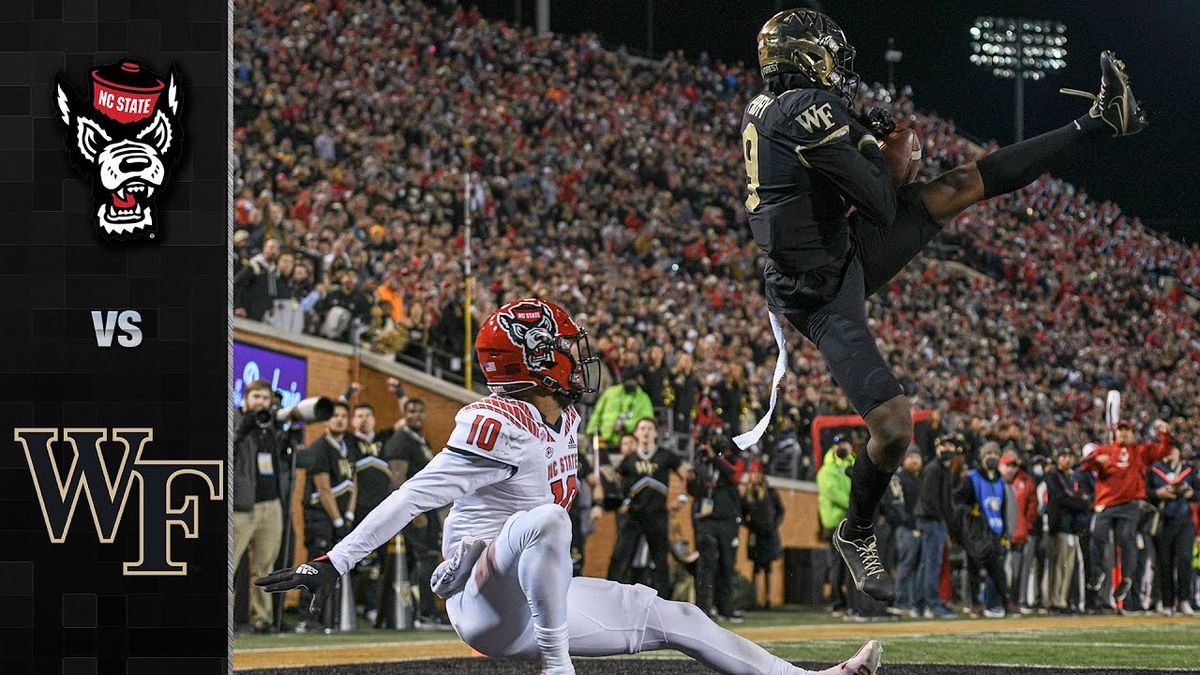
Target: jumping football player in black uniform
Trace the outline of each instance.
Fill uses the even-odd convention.
[[[866,422],[871,439],[851,470],[852,492],[847,518],[837,527],[834,543],[850,569],[856,587],[879,600],[891,600],[892,584],[878,558],[871,517],[913,435],[909,403],[868,328],[864,303],[923,249],[941,228],[971,204],[1024,187],[1044,172],[1051,161],[1103,137],[1137,134],[1147,123],[1130,90],[1123,64],[1110,52],[1101,53],[1102,80],[1099,95],[1063,90],[1094,100],[1089,112],[1066,126],[1006,148],[926,182],[917,182],[895,189],[877,139],[895,129],[890,114],[876,109],[859,117],[848,108],[859,78],[852,70],[854,51],[837,24],[820,12],[804,9],[781,12],[769,20],[758,34],[759,64],[767,89],[747,104],[741,127],[749,194],[745,203],[754,238],[767,257],[765,290],[770,311],[783,317],[818,347],[840,387]]]

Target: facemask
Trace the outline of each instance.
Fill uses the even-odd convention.
[[[1036,465],[1032,468],[1032,472],[1034,476],[1039,478],[1044,475],[1044,471],[1042,465]]]
[[[989,471],[996,471],[999,466],[999,459],[994,457],[988,457],[984,462],[985,468]]]

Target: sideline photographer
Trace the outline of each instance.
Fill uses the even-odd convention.
[[[259,578],[276,567],[283,533],[283,521],[281,495],[285,494],[285,474],[287,445],[271,411],[273,393],[268,381],[259,379],[248,384],[243,393],[243,405],[234,438],[233,495],[233,522],[234,534],[233,561],[236,566],[246,551],[250,552],[250,578]],[[249,591],[249,603],[251,626],[255,633],[272,632],[272,601],[261,588],[252,586]]]
[[[715,436],[712,441],[699,443],[699,463],[689,474],[687,488],[694,501],[693,516],[697,548],[700,554],[697,584],[697,605],[711,615],[714,604],[719,620],[741,623],[744,615],[733,607],[733,582],[735,558],[738,551],[741,504],[738,485],[746,465],[736,446],[725,436]]]

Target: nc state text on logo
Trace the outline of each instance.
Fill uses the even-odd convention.
[[[87,74],[92,100],[84,105],[60,73],[55,88],[55,106],[67,131],[67,151],[79,170],[93,176],[94,220],[97,228],[109,238],[137,239],[154,238],[158,223],[154,198],[167,185],[169,168],[179,156],[182,142],[179,73],[172,68],[165,84],[160,75],[148,70],[141,63],[126,59],[117,64],[92,68]]]
[[[171,556],[171,527],[181,527],[185,538],[194,539],[199,537],[198,509],[200,496],[185,495],[179,508],[171,507],[175,479],[184,475],[195,475],[206,483],[209,500],[223,500],[224,466],[220,460],[143,460],[141,456],[146,444],[153,439],[153,430],[146,428],[115,428],[111,430],[100,428],[68,428],[62,430],[62,442],[71,449],[72,457],[64,477],[51,445],[59,441],[59,430],[54,428],[19,428],[14,430],[14,438],[23,448],[51,542],[64,543],[81,493],[86,497],[100,543],[114,543],[135,478],[141,488],[137,503],[139,517],[139,560],[123,563],[123,574],[130,575],[181,576],[187,574],[187,562],[175,562]],[[124,447],[115,470],[110,470],[101,446],[109,440]]]
[[[498,315],[499,324],[505,330],[513,344],[522,347],[525,364],[530,370],[539,370],[555,363],[554,349],[557,337],[557,330],[549,308],[538,300],[531,300],[520,304]]]

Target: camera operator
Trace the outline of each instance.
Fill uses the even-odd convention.
[[[355,482],[355,463],[358,459],[357,442],[347,431],[349,420],[349,406],[340,400],[333,403],[333,414],[326,423],[326,433],[305,450],[307,471],[304,493],[305,498],[304,519],[306,548],[311,559],[325,554],[341,539],[351,531],[354,522],[357,493]],[[319,622],[321,617],[305,615],[297,631],[302,632],[315,622]],[[302,589],[300,606],[305,609],[311,605],[311,593]]]
[[[733,582],[735,558],[737,554],[741,507],[738,484],[746,465],[736,446],[725,436],[715,436],[712,441],[699,443],[701,462],[688,474],[688,492],[693,498],[693,518],[697,547],[700,553],[697,587],[697,605],[711,616],[714,603],[719,620],[741,623],[743,614],[733,607]]]
[[[236,567],[246,551],[250,552],[250,578],[259,578],[274,569],[279,554],[283,530],[281,495],[285,493],[282,483],[284,477],[282,455],[286,446],[274,421],[271,408],[273,394],[269,382],[259,379],[245,386],[241,418],[236,427],[234,443],[233,492],[233,519],[234,537],[233,560]],[[273,623],[272,601],[260,587],[250,586],[249,605],[252,630],[258,633],[272,632]]]

